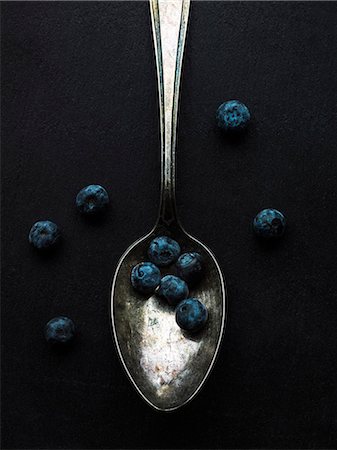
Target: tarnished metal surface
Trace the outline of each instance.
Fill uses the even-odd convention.
[[[156,60],[159,99],[160,117],[161,139],[161,198],[160,215],[163,220],[170,221],[173,217],[176,218],[175,197],[175,160],[177,120],[182,64],[190,6],[190,0],[150,0],[150,7],[152,23],[153,38]]]
[[[209,309],[209,318],[205,328],[195,335],[188,335],[179,328],[175,321],[174,309],[157,296],[147,298],[137,293],[130,284],[130,273],[133,266],[140,261],[145,260],[149,242],[155,235],[162,234],[163,230],[159,229],[130,248],[122,260],[117,270],[112,296],[112,313],[116,340],[123,363],[132,381],[145,399],[156,408],[164,410],[175,409],[190,400],[198,391],[210,370],[216,355],[223,331],[225,316],[225,292],[222,277],[217,263],[203,244],[187,236],[182,230],[171,235],[181,244],[183,252],[195,250],[203,254],[205,259],[206,271],[204,278],[196,288],[191,290],[191,296],[199,298]],[[176,272],[173,269],[162,270],[163,274]]]
[[[214,363],[223,336],[226,313],[226,305],[224,281],[219,267],[214,257],[204,244],[187,234],[180,224],[176,214],[175,199],[175,162],[176,126],[182,58],[190,3],[189,0],[151,0],[150,5],[157,63],[160,104],[162,168],[161,206],[157,224],[148,235],[132,244],[122,257],[117,268],[113,282],[111,301],[111,314],[114,336],[119,356],[130,379],[143,398],[154,408],[164,411],[177,409],[193,398],[204,383]],[[179,242],[182,252],[197,251],[203,255],[206,269],[202,281],[189,294],[201,300],[208,307],[209,317],[206,326],[198,334],[190,335],[181,330],[176,323],[174,309],[156,295],[146,298],[133,289],[130,282],[130,274],[133,266],[142,261],[147,260],[147,249],[154,236],[167,235]],[[161,269],[162,275],[175,273],[175,268]]]

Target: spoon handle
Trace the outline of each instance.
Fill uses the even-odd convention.
[[[171,225],[178,222],[177,217],[175,197],[175,158],[178,106],[183,55],[190,5],[190,0],[150,0],[150,6],[155,53],[156,58],[160,114],[161,146],[161,200],[158,220],[158,224]]]

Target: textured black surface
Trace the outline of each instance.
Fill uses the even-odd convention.
[[[229,318],[224,344],[212,375],[198,397],[184,409],[169,415],[154,412],[137,396],[121,368],[111,338],[108,311],[110,282],[119,257],[129,244],[152,227],[158,206],[160,163],[155,70],[148,7],[145,2],[2,2],[2,169],[3,197],[2,210],[3,266],[2,325],[2,448],[246,448],[335,448],[337,423],[336,384],[337,301],[336,290],[336,142],[337,4],[333,2],[230,2],[195,2],[192,8],[183,78],[179,131],[177,199],[179,210],[186,228],[214,250],[227,279],[229,299]],[[249,106],[254,121],[246,136],[235,140],[223,137],[215,127],[214,111],[222,101],[237,97]],[[283,240],[273,247],[262,246],[252,235],[251,220],[264,207],[275,207],[287,215],[289,227]],[[73,204],[78,190],[91,182],[107,187],[112,203],[105,219],[94,223],[79,216]],[[52,316],[63,314],[73,318],[81,334],[66,353],[52,353],[43,339],[43,326]],[[56,221],[63,231],[63,245],[51,257],[41,257],[28,246],[27,235],[32,224],[40,218]]]

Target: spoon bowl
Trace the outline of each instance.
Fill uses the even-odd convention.
[[[159,227],[129,247],[121,259],[114,277],[112,292],[113,300],[111,309],[115,339],[121,359],[128,375],[141,396],[154,408],[167,411],[177,409],[195,396],[205,381],[214,363],[220,344],[225,322],[225,288],[222,275],[214,256],[206,246],[180,228],[170,229]],[[150,297],[144,296],[132,288],[130,281],[130,274],[132,269],[138,262],[147,260],[147,250],[152,239],[161,235],[170,236],[180,244],[182,252],[197,251],[203,256],[205,271],[199,283],[190,290],[190,297],[196,297],[207,307],[209,314],[206,326],[196,334],[189,334],[180,329],[175,320],[174,308],[155,294]],[[175,267],[161,269],[162,275],[175,274]]]

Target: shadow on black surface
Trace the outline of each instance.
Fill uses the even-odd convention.
[[[107,206],[104,210],[91,215],[87,214],[88,215],[78,213],[79,217],[80,216],[81,223],[93,226],[99,226],[106,222],[108,219],[108,217],[111,212],[111,206]]]
[[[252,122],[246,129],[240,131],[226,132],[218,127],[219,126],[214,125],[213,130],[214,136],[224,144],[228,144],[232,147],[236,148],[242,146],[247,140],[253,136],[256,128]]]
[[[267,254],[271,254],[283,248],[289,244],[289,233],[287,230],[284,235],[280,237],[276,238],[267,239],[255,235],[254,240],[255,244],[259,251],[261,251]]]
[[[60,258],[62,254],[62,252],[64,248],[64,238],[61,236],[60,238],[54,246],[50,248],[44,249],[38,249],[34,247],[34,246],[30,244],[30,249],[29,249],[31,254],[34,259],[45,262],[53,260],[54,261]]]

